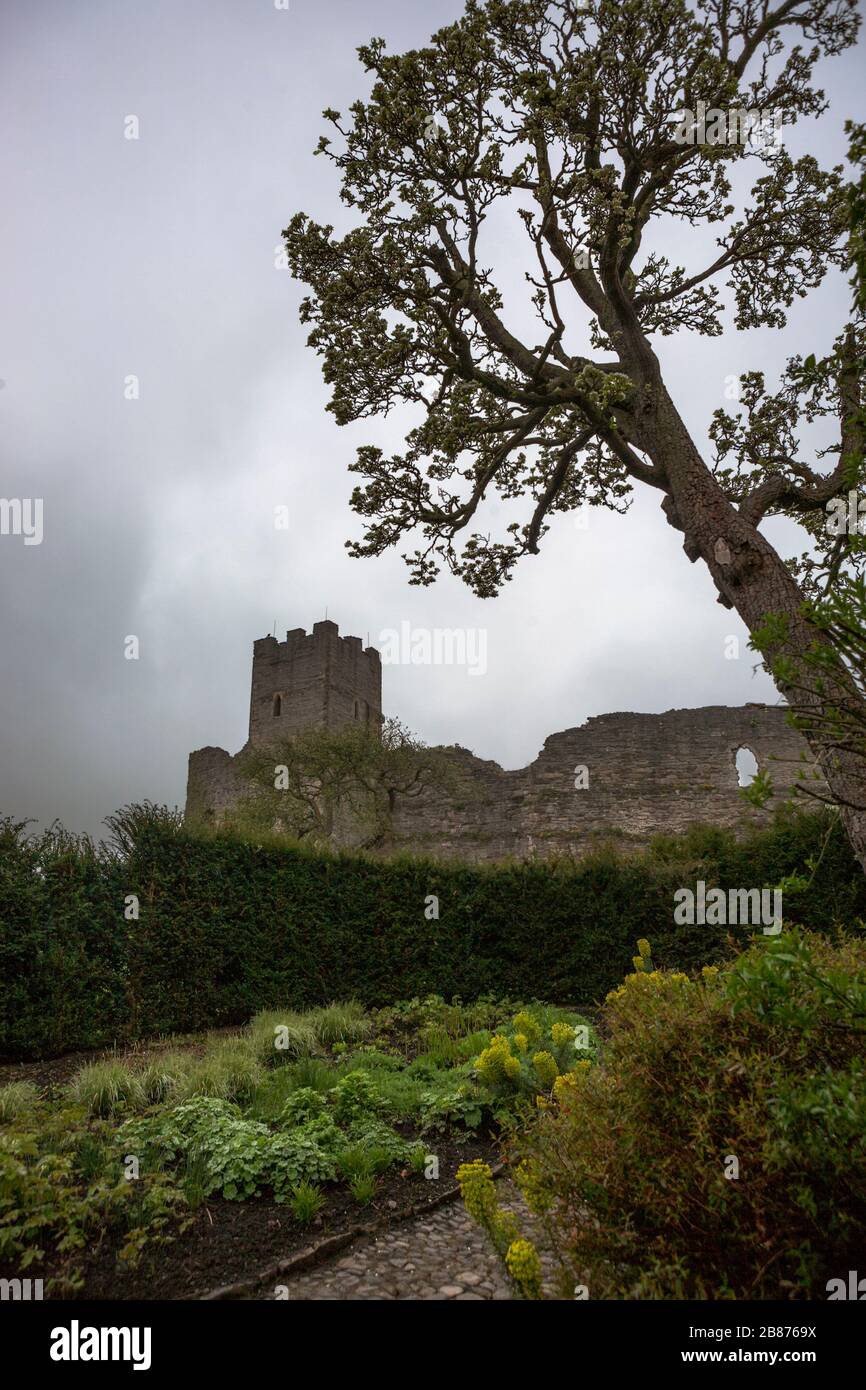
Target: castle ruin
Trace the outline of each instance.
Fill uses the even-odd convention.
[[[655,714],[615,713],[589,718],[583,725],[549,736],[533,764],[509,771],[458,746],[446,750],[455,774],[448,790],[432,785],[416,798],[398,798],[385,848],[477,862],[582,853],[600,838],[624,847],[701,822],[733,827],[765,823],[775,805],[813,763],[804,740],[787,722],[785,707],[751,703],[741,707],[713,706]],[[248,743],[240,753],[312,727],[337,730],[358,722],[379,730],[382,718],[380,653],[354,636],[340,637],[337,623],[317,622],[311,634],[294,628],[281,643],[270,635],[254,642]],[[188,820],[218,822],[226,818],[246,790],[234,757],[222,748],[206,747],[190,754],[186,806]],[[775,794],[766,811],[751,807],[740,794],[736,760],[740,749],[751,750],[760,769],[771,773]]]

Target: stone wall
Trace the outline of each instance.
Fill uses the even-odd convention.
[[[788,724],[784,707],[752,704],[741,707],[714,706],[655,714],[617,713],[591,718],[585,724],[549,736],[535,762],[511,772],[458,746],[445,750],[452,763],[453,783],[448,789],[430,788],[419,797],[398,799],[386,852],[401,850],[476,861],[582,853],[600,838],[626,846],[700,822],[732,827],[766,822],[775,804],[811,762],[804,740]],[[374,649],[361,650],[360,639],[339,638],[335,623],[316,624],[310,638],[301,630],[287,634],[286,644],[269,637],[255,643],[249,739],[260,744],[314,723],[337,728],[357,717],[354,706],[378,720],[381,709],[381,667]],[[232,757],[224,750],[208,746],[190,756],[186,814],[192,819],[222,819],[243,789]],[[750,808],[739,792],[736,756],[741,747],[752,751],[760,769],[771,774],[776,794],[764,812]],[[285,693],[279,716],[273,714],[273,693]]]
[[[743,707],[716,706],[654,714],[617,713],[591,718],[584,725],[549,736],[538,758],[526,768],[509,772],[460,748],[451,749],[456,783],[447,793],[434,789],[398,804],[391,848],[430,853],[437,857],[487,860],[580,853],[602,838],[624,846],[644,841],[656,833],[681,831],[698,821],[733,827],[766,822],[779,797],[787,793],[799,773],[812,765],[804,740],[787,724],[784,707],[750,704]],[[761,770],[770,772],[776,793],[765,812],[751,809],[740,793],[735,759],[739,748],[751,749]]]

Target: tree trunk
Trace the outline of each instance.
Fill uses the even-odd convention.
[[[690,560],[703,559],[710,570],[723,604],[736,610],[752,634],[761,627],[768,614],[782,614],[787,621],[787,638],[782,648],[765,654],[770,663],[783,654],[802,667],[802,655],[827,639],[802,613],[803,595],[782,560],[758,529],[744,518],[724,494],[698,452],[660,380],[652,387],[655,400],[650,419],[642,421],[646,449],[654,463],[663,467],[670,483],[663,507],[669,523],[684,533],[684,548]],[[807,740],[842,818],[857,859],[866,873],[866,757],[821,740],[815,732],[807,732]],[[835,685],[826,678],[822,694],[813,689],[808,679],[795,692],[776,679],[780,692],[806,712],[819,712],[829,706],[855,711],[866,719],[866,703],[854,684],[841,672]]]

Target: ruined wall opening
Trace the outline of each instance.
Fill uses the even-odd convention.
[[[738,786],[742,788],[750,785],[758,774],[759,766],[754,752],[746,746],[742,746],[736,750],[735,763],[738,779]]]

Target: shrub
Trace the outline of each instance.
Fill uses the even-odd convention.
[[[434,1048],[471,1031],[498,1031],[515,1008],[502,1009],[495,996],[589,1002],[601,999],[629,968],[635,937],[648,938],[660,968],[694,970],[718,960],[727,949],[725,927],[675,925],[672,910],[674,889],[702,877],[710,886],[773,886],[785,879],[785,919],[825,930],[866,916],[866,882],[839,824],[822,815],[786,816],[769,829],[738,839],[728,832],[705,831],[659,842],[645,855],[594,854],[581,860],[474,866],[405,858],[386,860],[245,841],[226,833],[193,835],[164,809],[144,806],[114,817],[115,844],[101,848],[57,829],[32,837],[20,822],[0,823],[0,1052],[29,1057],[177,1031],[194,1031],[240,1023],[261,1009],[254,1030],[259,1061],[271,1065],[307,1056],[323,1045],[301,1010],[318,1010],[324,1035],[347,1031],[346,1005],[321,1007],[337,993],[350,994],[366,1006],[382,1006],[397,995],[411,1000],[402,1013],[384,1010],[375,1023],[435,1025]],[[418,932],[415,904],[433,891],[448,905],[434,934]],[[121,909],[132,884],[141,900],[141,917],[131,932]],[[275,1050],[273,1026],[286,1024],[288,1048]]]
[[[760,939],[732,963],[693,980],[680,973],[640,971],[612,994],[603,1012],[606,1038],[598,1065],[577,1070],[574,1083],[519,1141],[517,1179],[574,1282],[587,1285],[592,1298],[757,1299],[825,1297],[826,1281],[856,1267],[866,1236],[866,1076],[861,1063],[866,1013],[866,943],[791,932],[774,939]]]

